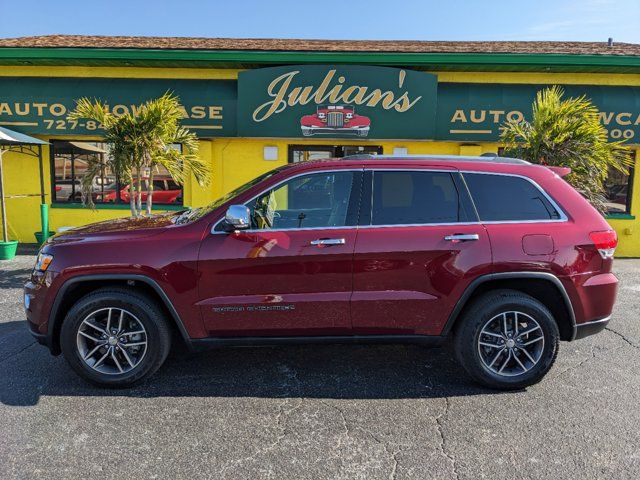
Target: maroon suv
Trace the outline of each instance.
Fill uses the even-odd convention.
[[[459,362],[476,381],[493,388],[518,389],[539,381],[554,363],[560,340],[571,341],[601,331],[609,322],[619,282],[611,272],[617,236],[600,214],[553,170],[515,159],[474,157],[352,158],[292,164],[266,173],[204,208],[93,224],[55,235],[42,249],[24,295],[28,324],[35,337],[55,354],[63,353],[74,370],[88,381],[108,386],[127,386],[158,370],[168,354],[173,331],[193,349],[223,346],[288,344],[298,342],[357,342],[364,341],[440,343],[451,336]]]

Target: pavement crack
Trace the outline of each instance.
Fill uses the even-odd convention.
[[[606,330],[616,335],[622,339],[629,345],[634,348],[639,349],[640,349],[640,346],[636,344],[630,340],[623,334],[607,326],[605,329]]]
[[[3,363],[8,360],[19,355],[28,349],[38,343],[35,340],[29,344],[16,352],[0,358],[0,363]]]
[[[392,469],[389,475],[389,480],[394,480],[396,479],[397,471],[399,465],[398,456],[402,451],[402,449],[398,447],[397,449],[390,452],[389,451],[386,445],[385,444],[385,449],[389,453],[390,453],[392,460]]]
[[[335,405],[332,405],[323,401],[319,402],[339,413],[344,431],[343,434],[348,439],[351,435],[351,431],[345,415],[343,410],[339,407]],[[339,439],[336,446],[339,448],[342,446],[342,440]]]
[[[385,442],[372,432],[360,426],[350,427],[349,423],[344,412],[340,407],[321,401],[321,403],[338,412],[341,418],[344,430],[343,435],[348,438],[352,437],[352,431],[356,429],[364,433],[374,440],[375,443],[380,445],[390,457],[391,469],[388,478],[391,480],[395,480],[396,478],[399,465],[398,455],[402,452],[402,448],[396,444],[392,450],[389,444]],[[342,441],[341,440],[336,444],[339,449],[342,445]]]
[[[444,397],[445,403],[445,408],[443,412],[435,418],[437,429],[441,440],[439,445],[441,453],[450,461],[452,467],[452,471],[454,478],[458,479],[459,477],[457,467],[457,463],[454,455],[450,453],[448,447],[448,443],[445,436],[443,427],[444,423],[444,418],[448,416],[449,411],[450,407],[450,402],[448,397]]]
[[[590,356],[583,359],[576,364],[568,367],[556,373],[554,377],[558,377],[568,372],[579,368],[588,362],[596,358],[596,347],[592,345],[590,349]]]
[[[375,442],[383,447],[387,453],[391,458],[391,470],[389,474],[389,480],[395,480],[399,464],[398,456],[403,450],[400,445],[396,445],[394,449],[392,450],[387,442],[382,441],[381,439],[372,432],[366,429],[361,427],[356,427],[371,437]]]
[[[275,419],[274,426],[279,432],[273,442],[266,446],[257,450],[252,454],[242,458],[229,462],[220,470],[219,475],[221,477],[231,468],[241,465],[273,450],[277,448],[290,431],[284,422],[284,420],[294,412],[301,408],[305,398],[300,398],[298,404],[288,409],[286,408],[291,398],[286,398],[279,406]]]

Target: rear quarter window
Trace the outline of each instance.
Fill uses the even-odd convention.
[[[562,218],[560,213],[538,187],[526,179],[521,177],[507,175],[464,173],[464,177],[477,210],[481,221],[534,221],[557,220]]]

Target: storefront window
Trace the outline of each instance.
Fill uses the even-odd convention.
[[[631,197],[633,173],[633,169],[630,169],[628,175],[614,169],[611,169],[605,184],[605,192],[607,211],[608,214],[629,214],[631,210]]]
[[[130,203],[129,184],[121,184],[106,163],[109,153],[107,144],[99,142],[67,141],[52,141],[52,179],[53,201],[57,203],[82,203],[82,180],[88,168],[97,168],[101,171],[95,178],[91,187],[91,195],[95,204],[108,203]],[[153,204],[182,205],[183,195],[182,187],[173,181],[167,170],[161,166],[155,166],[153,173]],[[146,201],[150,177],[148,172],[143,181],[142,202]],[[171,148],[181,148],[179,144]]]

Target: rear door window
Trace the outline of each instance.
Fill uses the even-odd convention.
[[[467,221],[465,211],[461,205],[457,188],[451,173],[447,172],[419,171],[373,171],[373,199],[371,213],[371,225],[393,225],[454,223]]]
[[[561,219],[561,214],[538,187],[526,179],[521,177],[506,175],[463,173],[464,177],[477,210],[481,221],[544,221]]]

